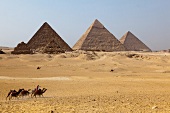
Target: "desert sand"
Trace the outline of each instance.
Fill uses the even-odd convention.
[[[75,51],[65,53],[52,55],[44,54],[22,55],[13,55],[8,53],[0,56],[0,112],[3,113],[162,113],[166,113],[170,112],[170,53],[156,53],[152,52],[148,53],[142,52],[95,52]],[[27,97],[9,100],[5,100],[10,89],[18,90],[19,88],[30,89],[34,89],[38,85],[39,85],[48,89],[44,94],[44,97],[31,98]],[[37,67],[41,67],[42,68],[37,70]]]

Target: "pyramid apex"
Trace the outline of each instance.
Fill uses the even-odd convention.
[[[129,30],[127,33],[131,33]]]
[[[124,36],[124,41],[127,37],[128,38],[129,35],[137,37],[132,33],[133,32],[128,31],[124,34],[123,38]]]
[[[94,20],[99,22],[99,20],[97,19]]]
[[[132,32],[128,31],[127,34],[132,34]]]
[[[47,22],[43,22],[45,23],[41,26],[46,25],[50,26]]]
[[[104,28],[104,27],[101,22],[99,22],[96,18],[95,20],[91,26],[94,27],[100,28]]]

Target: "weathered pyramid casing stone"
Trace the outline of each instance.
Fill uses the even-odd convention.
[[[33,50],[44,48],[47,44],[53,40],[58,43],[59,46],[65,51],[72,51],[72,50],[66,42],[55,32],[47,22],[45,22],[35,34],[29,41],[27,44],[27,46]]]
[[[146,51],[151,52],[151,49],[148,47],[141,41],[133,34],[129,31],[124,35],[123,35],[121,39],[120,40],[121,43],[125,46],[128,51]]]
[[[124,45],[120,43],[119,40],[116,39],[114,35],[109,32],[100,22],[96,19],[93,23],[82,36],[73,47],[74,50],[79,50],[96,51],[105,51],[109,52],[114,51],[124,51],[127,49],[123,46]]]

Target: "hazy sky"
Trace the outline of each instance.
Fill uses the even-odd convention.
[[[15,47],[19,42],[23,41],[27,43],[29,40],[44,22],[48,22],[57,33],[72,47],[92,23],[96,18],[113,34],[119,39],[126,33],[124,32],[130,31],[138,37],[142,41],[153,50],[168,49],[170,48],[170,0],[0,0],[0,46],[6,46]]]

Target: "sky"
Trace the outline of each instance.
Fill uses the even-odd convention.
[[[130,31],[149,47],[153,50],[157,50],[170,49],[170,0],[0,0],[0,46],[16,47],[18,43],[23,41],[27,43],[41,26],[44,22],[48,22],[51,26],[63,39],[67,43],[72,47],[93,22],[97,18],[118,40],[128,31]]]

